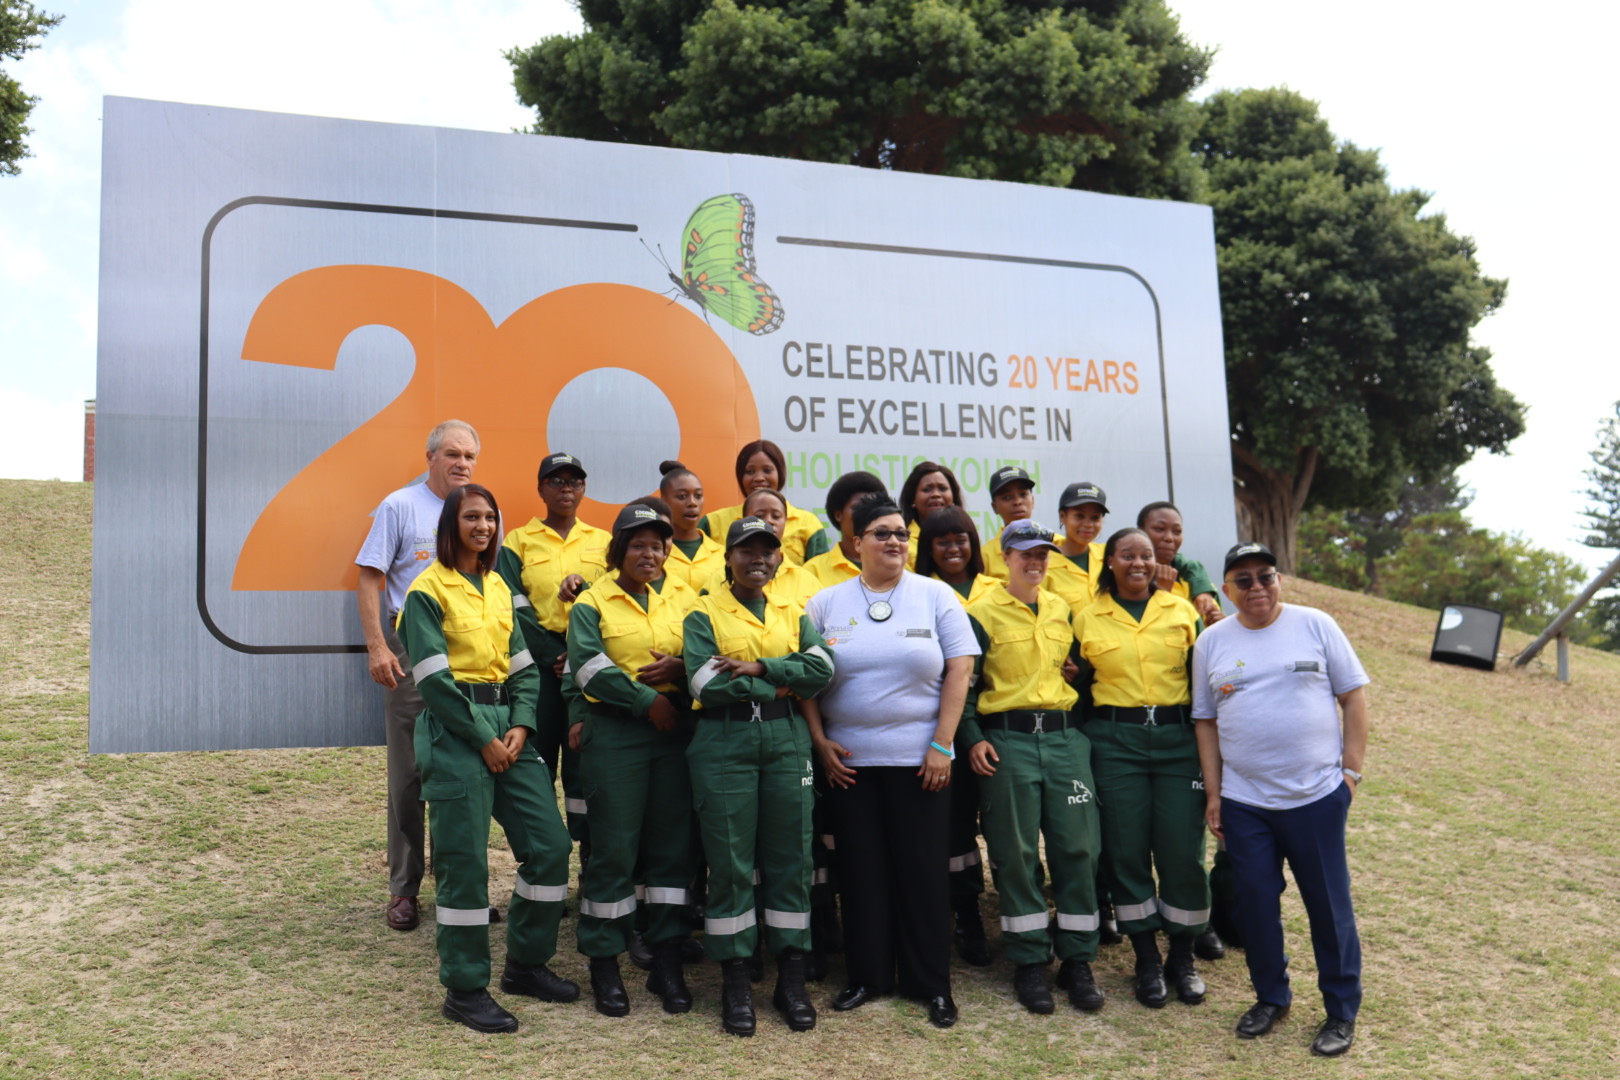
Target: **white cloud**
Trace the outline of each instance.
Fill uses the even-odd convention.
[[[84,405],[82,401],[72,403],[48,400],[0,386],[0,415],[6,416],[8,427],[22,453],[10,455],[0,465],[0,471],[7,479],[81,480],[83,476]]]

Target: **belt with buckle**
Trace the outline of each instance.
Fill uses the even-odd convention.
[[[504,683],[472,683],[456,682],[457,687],[472,703],[488,705],[503,705],[510,703],[510,696]]]
[[[1190,723],[1189,707],[1184,705],[1152,705],[1140,707],[1123,707],[1100,705],[1094,707],[1093,716],[1098,719],[1109,720],[1116,722],[1139,724],[1145,726],[1180,725]]]
[[[720,709],[705,709],[704,715],[711,718],[745,722],[758,722],[791,717],[795,715],[790,698],[779,698],[766,702],[751,702],[735,703]]]
[[[1037,734],[1061,731],[1075,723],[1067,710],[1053,709],[1049,710],[1009,710],[1005,712],[981,715],[977,718],[981,729],[1002,730],[1032,734]]]

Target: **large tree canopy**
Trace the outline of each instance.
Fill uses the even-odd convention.
[[[538,110],[537,133],[707,150],[730,151],[967,177],[1009,180],[1133,195],[1191,198],[1198,194],[1199,170],[1185,152],[1198,112],[1186,97],[1205,77],[1211,54],[1186,42],[1163,0],[867,0],[786,0],[738,4],[732,0],[579,0],[587,32],[578,37],[551,37],[508,54],[520,100]]]
[[[26,122],[37,99],[25,93],[18,82],[0,69],[0,174],[17,175],[20,159],[29,155],[25,139],[30,132]],[[45,14],[37,11],[29,0],[0,0],[0,57],[16,60],[39,43],[37,39],[62,20],[62,16]]]
[[[1469,344],[1470,330],[1503,301],[1505,282],[1482,275],[1471,239],[1451,234],[1442,215],[1424,213],[1426,194],[1391,190],[1376,152],[1337,142],[1313,103],[1285,89],[1217,93],[1203,104],[1203,126],[1192,147],[1205,168],[1215,214],[1235,477],[1248,535],[1270,545],[1287,568],[1294,564],[1295,521],[1308,502],[1326,508],[1393,506],[1401,484],[1439,479],[1482,448],[1500,453],[1523,429],[1523,407],[1494,381],[1487,350]]]

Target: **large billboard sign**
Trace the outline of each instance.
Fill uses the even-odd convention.
[[[1143,502],[1173,497],[1183,509],[1193,554],[1210,560],[1234,539],[1212,220],[1207,207],[760,158],[250,112],[116,98],[106,101],[92,640],[91,748],[97,752],[380,743],[379,695],[366,673],[353,560],[382,496],[422,477],[425,433],[448,416],[472,422],[483,440],[476,478],[497,493],[509,528],[540,511],[534,471],[548,449],[575,453],[590,471],[586,519],[605,525],[619,505],[655,489],[660,459],[679,458],[702,476],[711,509],[736,503],[735,450],[762,435],[785,449],[789,499],[819,509],[829,483],[852,468],[876,472],[896,493],[913,464],[929,458],[951,466],[984,533],[995,528],[985,483],[1000,464],[1022,463],[1038,481],[1037,516],[1056,526],[1056,497],[1067,482],[1092,479],[1110,494],[1109,528],[1130,524]]]

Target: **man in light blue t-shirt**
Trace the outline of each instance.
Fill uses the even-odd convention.
[[[395,631],[395,619],[412,581],[437,558],[437,525],[449,491],[470,482],[480,446],[476,431],[464,421],[446,420],[429,433],[426,454],[428,469],[425,481],[406,486],[388,495],[375,511],[371,529],[355,561],[359,567],[358,606],[368,653],[370,675],[384,690],[388,782],[387,843],[391,899],[385,915],[389,927],[403,931],[414,929],[419,923],[418,893],[425,868],[425,833],[420,781],[414,755],[414,722],[424,707],[408,665],[407,655]]]
[[[1307,913],[1327,1016],[1311,1045],[1315,1054],[1336,1057],[1351,1048],[1361,996],[1361,948],[1352,905],[1345,842],[1346,816],[1361,776],[1367,741],[1366,673],[1339,626],[1323,611],[1280,602],[1281,581],[1273,554],[1263,545],[1252,543],[1234,546],[1225,557],[1223,590],[1237,608],[1237,616],[1210,627],[1196,642],[1193,660],[1192,707],[1206,793],[1206,817],[1210,830],[1225,842],[1233,873],[1238,918],[1257,1001],[1236,1024],[1239,1038],[1265,1036],[1289,1011],[1291,999],[1280,914],[1283,860],[1288,860]]]

